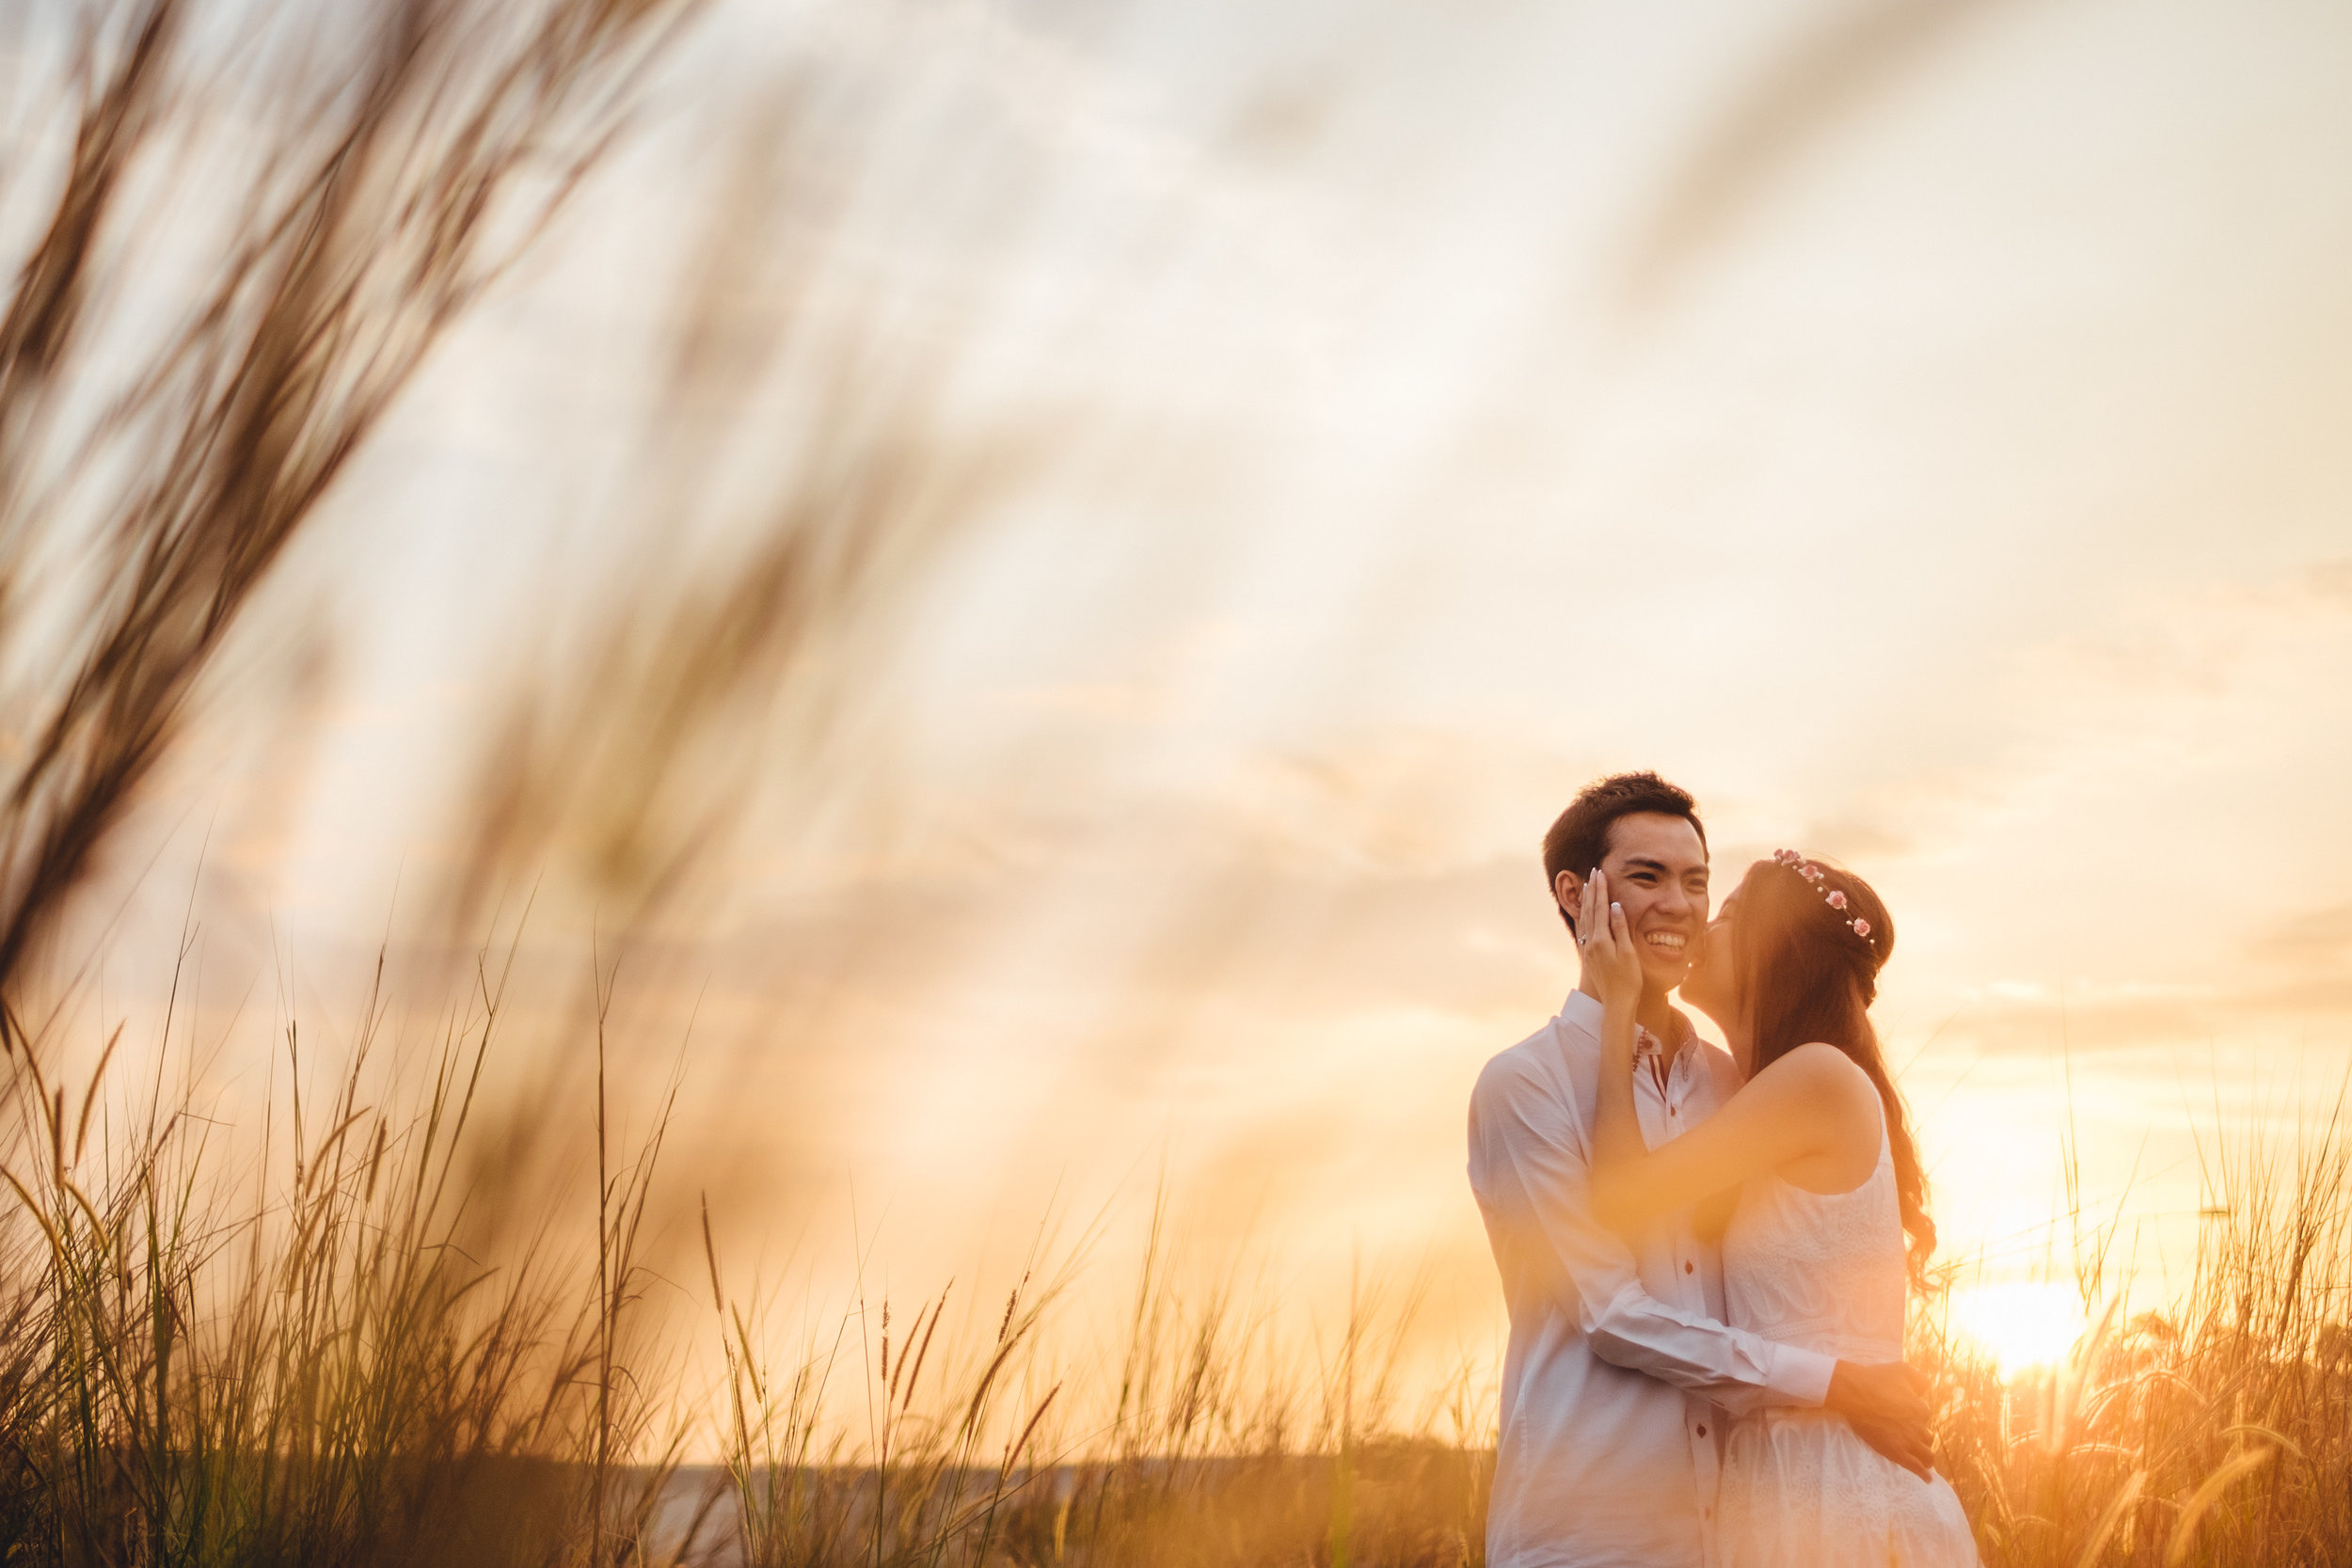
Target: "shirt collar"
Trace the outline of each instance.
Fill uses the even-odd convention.
[[[1637,1025],[1634,1050],[1636,1058],[1658,1053],[1671,1060],[1696,1039],[1695,1029],[1683,1015],[1677,1011],[1674,1015],[1678,1034],[1671,1042],[1661,1040],[1645,1027]],[[1571,991],[1559,1015],[1563,1021],[1588,1032],[1597,1038],[1604,1016],[1603,1005],[1597,999],[1580,989]]]

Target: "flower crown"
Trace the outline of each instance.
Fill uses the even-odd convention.
[[[1822,868],[1796,851],[1785,848],[1775,850],[1772,856],[1773,863],[1793,870],[1818,892],[1832,910],[1843,913],[1847,909],[1849,900],[1843,891],[1822,886],[1825,875]],[[1867,919],[1857,914],[1841,922],[1867,943],[1870,940],[1872,928]]]

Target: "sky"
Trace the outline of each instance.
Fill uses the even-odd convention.
[[[1015,1255],[1043,1215],[1105,1215],[1088,1290],[1123,1293],[1158,1189],[1201,1259],[1253,1257],[1278,1297],[1327,1315],[1363,1270],[1427,1274],[1430,1342],[1491,1354],[1501,1306],[1463,1174],[1463,1108],[1479,1066],[1549,1019],[1574,978],[1536,861],[1543,828],[1591,777],[1655,767],[1701,798],[1722,883],[1779,845],[1838,857],[1883,893],[1899,932],[1876,1015],[1918,1123],[1945,1250],[1970,1285],[2069,1276],[2069,1163],[2147,1303],[2184,1288],[2219,1138],[2324,1121],[2352,1058],[2352,478],[2343,435],[2352,415],[2352,20],[2322,4],[1295,5],[742,4],[718,7],[657,76],[636,132],[516,276],[448,340],[280,575],[269,625],[218,672],[206,723],[151,800],[122,940],[163,954],[195,876],[224,995],[272,990],[332,1015],[461,838],[483,734],[515,694],[599,711],[580,654],[616,610],[726,574],[841,451],[903,464],[936,514],[850,584],[829,642],[739,714],[686,771],[731,768],[727,837],[663,936],[658,990],[693,1001],[682,1103],[726,1163],[718,1209],[741,1253],[839,1292],[853,1263],[926,1291],[984,1250]],[[595,889],[555,872],[532,938],[559,964],[596,921]],[[691,328],[726,351],[690,398],[662,371]],[[272,673],[294,643],[326,650],[307,685]]]

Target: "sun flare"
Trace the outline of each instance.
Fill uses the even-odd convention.
[[[2026,1282],[2001,1282],[1956,1290],[1951,1302],[1951,1326],[1992,1359],[2004,1382],[2031,1370],[2053,1367],[2063,1361],[2090,1326],[2077,1291],[2071,1285]]]

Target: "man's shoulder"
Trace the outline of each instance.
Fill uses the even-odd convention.
[[[1566,1090],[1564,1032],[1557,1017],[1547,1021],[1526,1038],[1492,1056],[1484,1066],[1473,1090],[1472,1106],[1521,1101],[1531,1095],[1555,1099]]]
[[[1548,1146],[1571,1151],[1581,1149],[1592,1090],[1588,1067],[1577,1061],[1577,1031],[1555,1017],[1521,1041],[1489,1058],[1480,1074],[1468,1106],[1471,1184],[1486,1201],[1497,1164],[1535,1148]]]
[[[1545,1059],[1557,1053],[1558,1046],[1558,1019],[1547,1020],[1527,1037],[1489,1058],[1481,1073],[1481,1080],[1501,1076],[1506,1077],[1539,1069]]]

